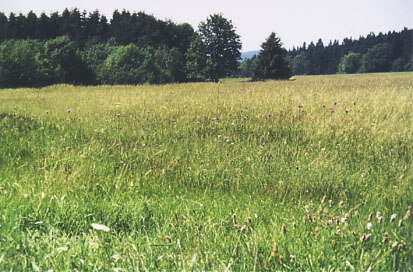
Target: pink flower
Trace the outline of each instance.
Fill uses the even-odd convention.
[[[71,109],[67,109],[67,113],[70,114],[71,113]]]

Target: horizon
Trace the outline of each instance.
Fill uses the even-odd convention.
[[[332,3],[326,0],[317,0],[310,3],[293,0],[287,3],[275,1],[260,0],[252,4],[248,1],[237,1],[233,0],[225,1],[212,0],[208,2],[178,0],[174,2],[163,0],[141,1],[137,4],[130,0],[119,0],[115,3],[93,0],[85,2],[78,0],[66,0],[57,2],[50,0],[40,0],[35,2],[24,0],[15,0],[3,4],[2,10],[7,16],[12,12],[16,14],[26,14],[32,10],[37,16],[43,12],[49,15],[53,12],[61,12],[66,8],[70,10],[74,8],[89,13],[97,10],[110,21],[114,10],[134,12],[142,11],[161,20],[170,20],[178,24],[183,23],[189,23],[196,31],[200,22],[205,21],[208,16],[215,13],[222,13],[224,17],[232,21],[237,33],[241,36],[242,46],[242,52],[257,51],[271,32],[277,33],[286,49],[300,46],[304,43],[316,42],[321,38],[326,45],[331,41],[337,40],[341,43],[344,38],[357,39],[361,36],[365,36],[372,32],[376,34],[402,30],[406,28],[411,29],[413,25],[413,19],[408,12],[413,9],[413,2],[408,0],[398,0],[390,2],[385,0],[368,0],[361,2],[351,0],[344,3]]]

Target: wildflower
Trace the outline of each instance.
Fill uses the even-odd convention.
[[[334,100],[334,106],[338,105],[337,104],[336,100],[335,102]]]
[[[383,217],[379,216],[381,217],[376,218],[378,219],[378,223],[381,224],[382,223]]]
[[[398,242],[396,241],[392,243],[391,246],[392,248],[396,248],[398,246]]]
[[[71,108],[67,109],[67,113],[70,114],[71,113],[71,109],[69,109]]]
[[[93,223],[91,225],[93,229],[98,230],[104,231],[107,232],[111,229],[110,228],[104,225]]]
[[[339,208],[342,208],[344,204],[343,200],[342,202],[341,200],[338,205]]]
[[[328,220],[326,224],[328,225],[332,225],[333,224],[333,220],[329,219],[331,220]]]
[[[330,109],[332,114],[335,113],[335,109],[332,108]]]
[[[353,105],[356,105],[356,101],[353,101]]]
[[[281,228],[281,231],[283,234],[286,233],[286,227],[284,223]]]
[[[252,222],[252,218],[250,216],[247,218],[247,222],[250,223]]]
[[[376,214],[376,218],[377,218],[381,217],[381,213],[378,211]]]
[[[367,234],[365,237],[365,241],[369,240],[371,238],[372,234]]]
[[[303,216],[302,218],[304,225],[306,222],[306,216]]]
[[[296,229],[297,224],[298,223],[294,222],[292,224],[293,229]]]
[[[269,118],[273,117],[272,116],[272,113],[268,113],[267,116]]]
[[[346,107],[345,112],[347,115],[349,111]]]
[[[342,217],[340,221],[342,222],[340,223],[345,223],[348,219],[349,218],[343,217]]]
[[[327,202],[329,202],[329,206],[331,209],[333,201],[331,199]]]
[[[337,226],[336,229],[336,235],[339,235],[341,232],[340,228]]]
[[[308,205],[305,205],[304,207],[305,211],[307,214],[310,213],[310,209]]]
[[[400,227],[404,226],[403,225],[403,219],[400,219],[398,225]]]
[[[116,116],[119,118],[121,116],[120,112],[119,114],[118,112]]]
[[[148,114],[151,112],[148,108],[146,111],[147,115]]]
[[[304,107],[303,104],[298,104],[300,105],[297,107],[302,108]]]
[[[321,204],[324,204],[326,199],[326,196],[324,195],[321,201]]]
[[[327,106],[324,104],[321,106],[324,108]]]
[[[167,241],[168,239],[168,242],[171,242],[172,238],[168,235],[167,235],[164,237]]]
[[[357,211],[355,211],[355,216],[358,217],[359,216],[359,212]]]
[[[373,223],[369,222],[367,224],[367,229],[370,230],[372,229],[372,224]]]
[[[248,115],[247,115],[243,117],[243,119],[245,122],[248,118]]]
[[[290,263],[294,263],[296,258],[295,255],[290,255]]]
[[[396,214],[392,214],[390,220],[390,222],[396,221],[395,220],[397,216]]]
[[[274,242],[271,255],[273,257],[275,257],[278,251],[278,247],[276,242]]]
[[[232,115],[231,111],[229,114],[229,117],[233,116]]]
[[[46,114],[49,114],[49,112],[50,111],[46,110]]]

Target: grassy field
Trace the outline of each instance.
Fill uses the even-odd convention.
[[[413,205],[413,73],[394,74],[346,75],[297,77],[292,81],[250,83],[243,81],[152,86],[113,86],[79,87],[61,85],[38,89],[0,90],[0,271],[77,271],[210,270],[249,271],[278,270],[372,270],[376,271],[413,270],[413,221],[408,206]]]

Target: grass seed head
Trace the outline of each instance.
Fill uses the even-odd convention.
[[[403,226],[403,219],[400,219],[398,223],[398,226],[401,227]]]
[[[343,207],[344,203],[343,201],[340,201],[338,205],[339,208],[341,209]]]
[[[383,237],[382,242],[382,243],[386,243],[388,240],[388,233],[386,232]]]
[[[367,220],[369,222],[371,222],[373,214],[371,213],[370,213]]]
[[[237,225],[237,218],[236,214],[233,214],[232,219],[234,225]]]
[[[273,257],[275,257],[278,251],[278,246],[276,242],[274,242],[271,255]]]
[[[397,214],[392,214],[390,220],[390,222],[394,222],[397,216]]]
[[[295,255],[290,255],[290,263],[293,264],[294,263],[296,258]]]

